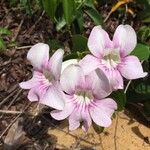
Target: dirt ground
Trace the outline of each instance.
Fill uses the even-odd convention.
[[[149,136],[150,134],[150,128],[145,126],[142,124],[131,118],[126,114],[124,112],[120,112],[117,117],[113,120],[113,124],[108,128],[105,128],[103,133],[99,134],[97,134],[91,126],[90,131],[89,129],[88,133],[84,133],[81,128],[75,131],[67,133],[67,127],[62,129],[62,125],[56,129],[51,129],[47,131],[51,134],[54,134],[57,138],[57,146],[55,147],[66,149],[72,149],[77,150],[81,148],[85,150],[150,150]]]

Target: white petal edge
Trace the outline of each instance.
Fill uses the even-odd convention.
[[[37,43],[39,44],[35,44],[29,51],[27,55],[27,59],[31,62],[32,66],[37,69],[42,69],[42,67],[48,63],[49,55],[49,46],[47,44],[41,43]]]

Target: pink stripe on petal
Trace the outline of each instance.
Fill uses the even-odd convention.
[[[40,101],[40,103],[44,104],[48,106],[59,110],[63,110],[64,108],[64,104],[63,93],[57,89],[52,84],[52,87],[51,85],[47,91],[46,91],[45,95],[43,95]]]
[[[136,56],[128,56],[122,59],[122,63],[119,65],[118,70],[121,72],[122,76],[126,78],[127,79],[136,79],[145,77],[147,74],[146,72],[143,72],[143,69],[141,64],[139,60]]]
[[[104,51],[105,48],[110,47],[111,47],[111,41],[109,37],[109,36],[105,30],[103,30],[101,26],[95,26],[92,30],[89,37],[88,42],[88,47],[92,54],[98,58],[99,58],[103,57]]]
[[[112,90],[123,89],[124,85],[123,84],[123,79],[120,73],[117,69],[111,68],[113,69],[106,69],[102,67],[101,67],[105,73],[109,80]]]
[[[83,124],[82,127],[82,128],[84,131],[88,131],[88,130],[90,127],[92,123],[92,122],[88,109],[88,107],[84,106],[87,108],[82,109],[81,115]]]
[[[69,117],[69,130],[72,130],[70,131],[77,129],[80,125],[81,117],[80,110],[79,112],[78,108],[74,109],[74,110]]]

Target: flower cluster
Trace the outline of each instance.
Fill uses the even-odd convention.
[[[54,108],[54,110],[50,112],[51,116],[57,120],[62,120],[67,118],[69,122],[69,129],[74,130],[78,128],[81,124],[83,130],[87,131],[91,125],[93,120],[97,125],[104,127],[108,127],[111,123],[111,119],[112,115],[117,108],[116,102],[112,99],[106,97],[110,95],[112,91],[119,89],[123,89],[123,76],[127,79],[135,79],[145,77],[147,73],[144,73],[140,62],[137,57],[133,56],[129,56],[129,54],[135,47],[137,43],[136,33],[132,27],[128,25],[119,25],[114,34],[113,40],[111,41],[107,33],[99,26],[94,27],[89,37],[88,42],[88,47],[92,54],[86,55],[83,59],[79,60],[75,59],[62,62],[63,58],[64,51],[62,49],[58,49],[49,60],[49,47],[47,44],[39,43],[35,45],[30,49],[28,53],[27,58],[31,63],[33,67],[33,77],[28,81],[20,83],[21,88],[26,89],[30,89],[28,96],[29,101],[37,101],[40,103],[48,106]]]

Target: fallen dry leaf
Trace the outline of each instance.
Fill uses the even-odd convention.
[[[23,145],[23,143],[25,139],[25,133],[22,129],[22,125],[20,123],[22,119],[23,118],[18,118],[16,122],[12,125],[7,134],[4,141],[4,150],[14,150],[18,148],[22,143]]]

